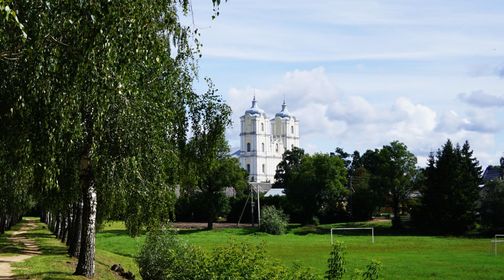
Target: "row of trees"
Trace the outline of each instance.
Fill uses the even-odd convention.
[[[391,207],[393,228],[404,227],[400,216],[404,214],[411,214],[412,220],[417,227],[445,233],[462,233],[474,226],[479,214],[478,204],[480,200],[481,169],[467,141],[463,146],[454,145],[448,140],[437,152],[430,155],[427,167],[423,169],[416,167],[417,159],[402,142],[395,141],[378,149],[365,151],[362,155],[357,151],[350,155],[339,148],[332,154],[322,154],[306,155],[302,149],[296,148],[284,154],[282,162],[278,166],[275,187],[284,187],[288,203],[285,210],[293,217],[304,223],[311,223],[320,219],[328,221],[339,221],[347,219],[360,220],[370,219],[380,208]]]
[[[274,205],[283,209],[290,217],[291,221],[305,223],[332,222],[354,220],[368,220],[381,212],[391,212],[393,227],[397,229],[404,227],[404,220],[411,221],[414,227],[431,232],[460,234],[474,227],[475,223],[479,222],[487,229],[504,228],[504,221],[501,214],[504,210],[503,198],[504,189],[502,181],[491,182],[481,189],[481,169],[468,143],[453,145],[449,139],[439,150],[431,154],[426,168],[417,168],[417,159],[402,142],[395,141],[379,149],[369,150],[362,154],[356,151],[352,154],[347,153],[338,147],[334,153],[307,155],[302,149],[296,148],[286,152],[277,168],[275,187],[285,188],[286,198],[268,198],[263,200],[263,205]],[[205,183],[193,183],[187,185],[200,186],[196,188],[184,188],[176,205],[177,217],[182,220],[208,220],[210,228],[217,217],[227,217],[228,221],[237,221],[244,212],[244,205],[250,193],[244,170],[238,167],[238,162],[225,156],[227,151],[223,147],[221,156],[216,158],[214,165],[217,169],[210,169]],[[229,186],[235,186],[236,196],[232,199],[225,196],[224,189]],[[249,221],[247,214],[244,220]]]
[[[369,150],[361,156],[357,151],[351,155],[338,148],[334,154],[324,154],[306,155],[302,149],[295,148],[291,151],[286,152],[277,170],[275,187],[284,187],[288,200],[295,205],[299,205],[299,213],[302,213],[304,222],[311,222],[314,217],[327,215],[333,213],[339,214],[341,219],[346,215],[358,220],[369,219],[378,207],[387,205],[392,208],[394,216],[393,223],[394,227],[401,227],[400,216],[401,207],[408,198],[417,183],[419,171],[416,167],[416,158],[403,143],[395,141],[381,149]]]
[[[209,91],[201,96],[193,90],[192,83],[197,77],[196,59],[200,48],[197,31],[180,23],[179,15],[189,13],[190,1],[181,0],[120,2],[116,1],[17,1],[3,0],[0,5],[16,12],[17,20],[3,20],[5,8],[1,13],[0,28],[0,161],[0,230],[9,225],[35,204],[43,211],[45,220],[60,237],[69,243],[70,254],[79,257],[76,274],[92,277],[94,273],[95,232],[101,221],[111,217],[123,217],[131,235],[138,234],[143,227],[152,228],[168,222],[173,216],[175,186],[184,186],[188,177],[196,181],[196,186],[213,192],[208,174],[220,170],[215,160],[224,153],[219,149],[224,129],[229,123],[229,110],[209,82]],[[212,0],[216,14],[220,0]]]

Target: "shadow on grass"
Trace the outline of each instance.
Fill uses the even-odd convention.
[[[8,236],[4,235],[1,235],[0,238],[0,254],[8,253],[15,254],[20,254],[22,251],[23,247],[21,244],[17,243],[13,243],[13,242],[8,240]]]
[[[54,271],[47,271],[45,272],[36,273],[28,274],[21,274],[14,279],[43,279],[62,280],[66,280],[73,274],[69,273]]]
[[[201,229],[179,229],[177,232],[177,234],[181,235],[185,235],[190,234],[201,232],[208,232],[212,231],[205,228]]]
[[[124,235],[128,236],[128,232],[125,230],[101,230],[97,233],[99,234],[108,235],[116,235],[114,236]]]
[[[26,235],[27,238],[33,239],[37,238],[42,239],[52,239],[56,238],[54,234],[42,232],[28,232]]]
[[[109,250],[103,250],[111,253],[112,253],[116,255],[117,255],[125,257],[132,258],[134,259],[136,256],[135,254],[127,253],[112,249],[107,249]]]
[[[332,228],[367,228],[374,227],[374,235],[387,236],[437,236],[436,234],[420,231],[412,227],[407,223],[405,223],[403,228],[397,229],[393,228],[390,224],[386,224],[363,222],[348,222],[346,223],[315,225],[293,225],[289,226],[288,231],[296,235],[319,234],[330,234]],[[365,236],[370,234],[370,232],[365,230],[360,231],[358,230],[338,230],[337,235]]]
[[[257,228],[246,227],[248,228],[219,228],[210,230],[205,228],[201,229],[181,229],[176,232],[180,235],[185,235],[197,233],[202,232],[217,232],[215,233],[222,232],[227,232],[232,231],[233,234],[238,235],[249,235],[254,234],[258,232]]]
[[[489,235],[478,232],[470,232],[460,235],[455,235],[437,232],[421,230],[414,227],[408,222],[404,223],[403,227],[398,229],[394,228],[389,224],[379,225],[381,224],[374,224],[363,222],[348,222],[350,223],[326,224],[317,226],[313,225],[293,225],[288,227],[288,232],[292,233],[296,235],[319,234],[323,235],[326,234],[330,234],[331,228],[365,228],[374,227],[374,232],[375,236],[413,236],[436,237],[457,237],[481,239],[489,238]],[[370,232],[365,230],[360,231],[358,230],[341,230],[336,233],[338,235],[361,236],[365,236],[370,235]]]

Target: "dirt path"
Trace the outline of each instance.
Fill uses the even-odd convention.
[[[23,249],[20,254],[11,256],[0,256],[0,280],[14,279],[11,264],[17,262],[21,262],[32,257],[32,256],[40,254],[40,250],[33,240],[26,238],[26,233],[36,227],[35,223],[31,220],[27,220],[22,226],[19,231],[13,232],[12,236],[7,239],[13,243],[19,243],[23,245]]]

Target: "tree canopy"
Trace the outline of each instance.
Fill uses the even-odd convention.
[[[3,133],[0,140],[2,160],[11,168],[2,171],[2,179],[16,184],[14,196],[21,198],[30,190],[44,208],[52,213],[58,225],[71,214],[70,206],[82,200],[82,235],[77,273],[91,277],[94,273],[94,238],[96,223],[119,211],[127,211],[126,224],[131,234],[137,234],[141,227],[167,222],[173,213],[174,189],[179,176],[180,149],[188,139],[187,134],[190,123],[194,121],[191,109],[200,101],[191,84],[198,74],[195,59],[200,47],[195,30],[181,24],[179,16],[189,11],[189,1],[179,0],[122,2],[118,1],[42,1],[36,0],[7,2],[15,10],[20,11],[17,16],[27,35],[26,41],[19,33],[19,28],[11,28],[11,22],[0,20],[0,53],[10,55],[0,59],[0,114]],[[9,180],[8,175],[14,169],[23,174],[22,180]],[[218,13],[219,0],[213,0],[214,13]]]
[[[296,205],[304,223],[311,223],[320,216],[339,207],[347,193],[345,186],[346,182],[346,171],[343,160],[338,157],[325,154],[305,155],[302,149],[293,149],[292,151],[288,151],[284,154],[282,162],[278,165],[276,178],[281,178],[282,185],[284,186],[287,199],[292,205]]]
[[[504,229],[504,181],[500,180],[495,180],[486,183],[482,190],[480,210],[481,222],[483,226],[489,229],[496,230],[500,230]]]

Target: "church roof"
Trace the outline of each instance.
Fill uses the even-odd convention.
[[[499,166],[488,166],[485,170],[483,174],[483,179],[485,182],[495,180],[503,177],[503,171],[501,167]]]
[[[285,196],[285,193],[283,188],[273,188],[269,190],[268,190],[264,196],[266,197],[281,196]]]
[[[252,107],[247,110],[246,110],[245,114],[254,115],[260,115],[265,114],[264,110],[260,109],[257,104],[257,102],[255,96],[254,97],[252,103]]]
[[[290,118],[294,116],[288,111],[285,101],[285,99],[282,105],[282,110],[275,115],[275,117],[286,118]]]

